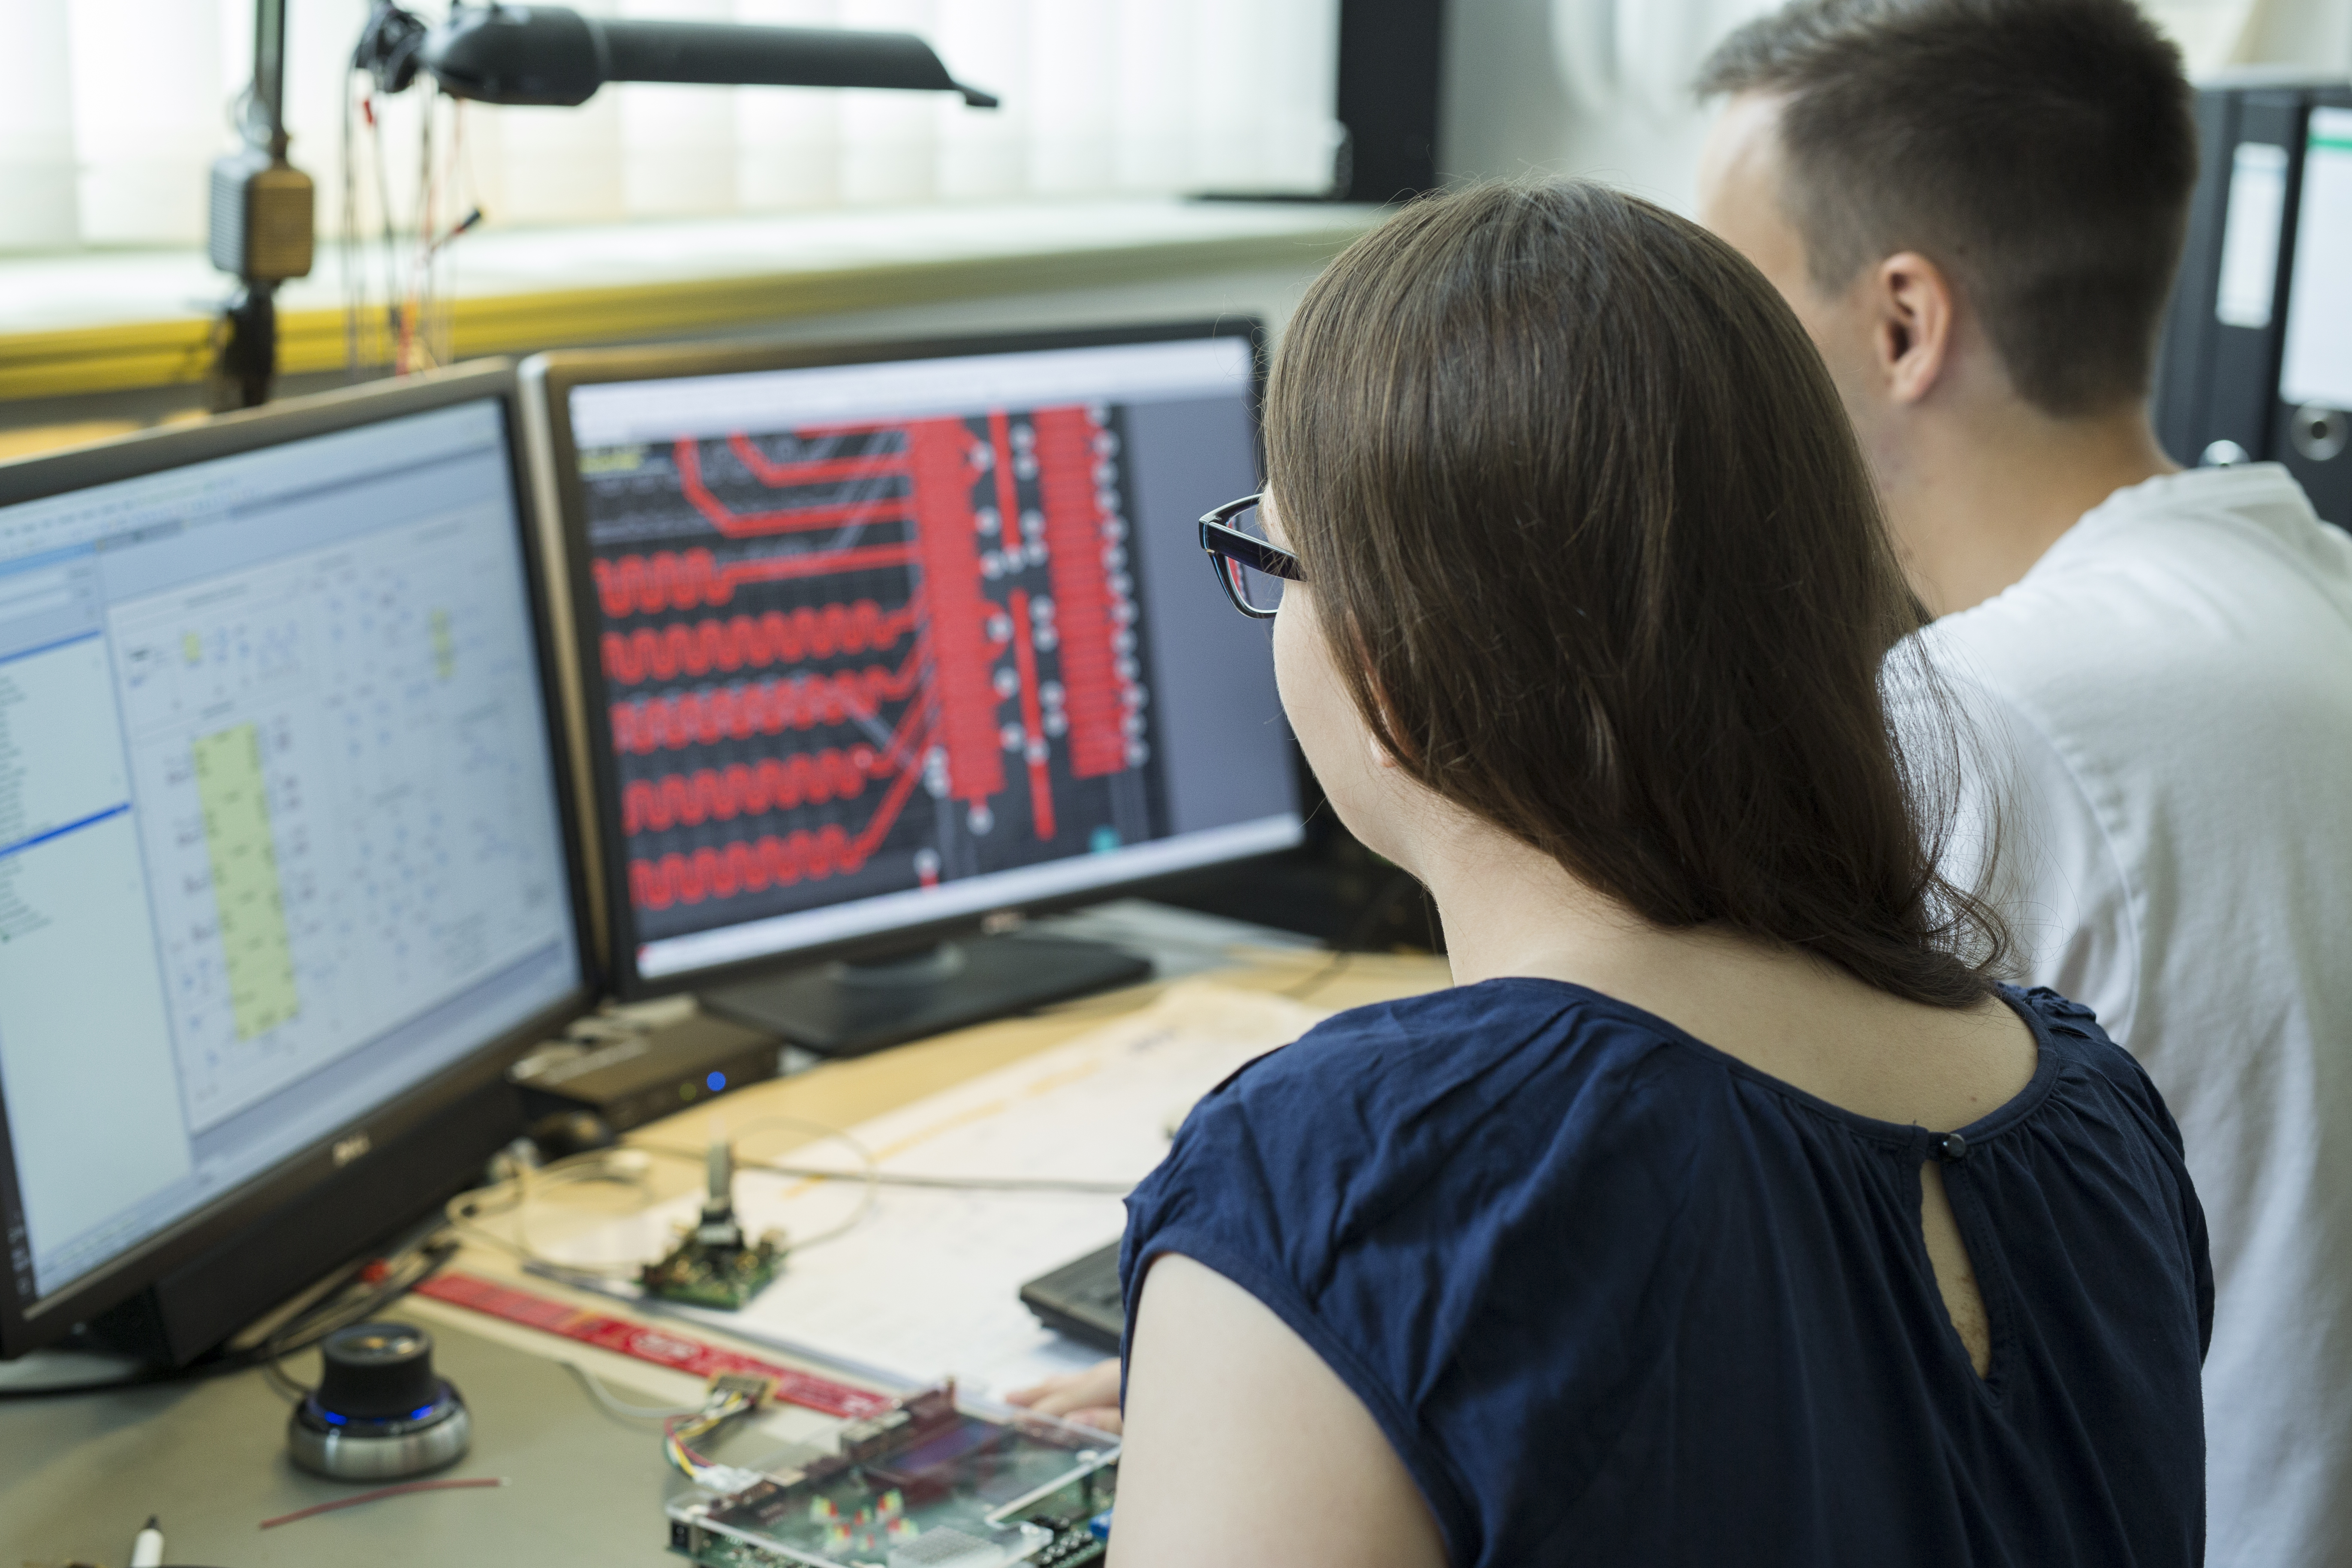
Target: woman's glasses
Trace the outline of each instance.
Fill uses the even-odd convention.
[[[1265,539],[1260,494],[1255,494],[1223,504],[1200,518],[1200,542],[1230,600],[1244,615],[1255,618],[1273,618],[1280,607],[1284,582],[1304,582],[1297,556]]]

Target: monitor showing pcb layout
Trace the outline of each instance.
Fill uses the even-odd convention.
[[[1198,514],[1256,487],[1255,342],[1246,324],[1008,347],[1001,343],[727,357],[698,351],[554,356],[525,370],[547,387],[574,563],[620,967],[646,984],[1094,890],[1296,845],[1302,834],[1291,743],[1279,712],[1264,629],[1233,614],[1197,546]]]
[[[81,467],[132,476],[0,506],[0,1183],[15,1301],[46,1299],[302,1156],[341,1138],[336,1164],[366,1151],[368,1119],[581,992],[583,964],[553,767],[550,713],[508,429],[511,403],[490,374],[476,396],[415,413],[412,393],[159,438],[169,453],[253,447],[142,473],[154,446],[93,454]],[[348,426],[300,438],[303,419]]]

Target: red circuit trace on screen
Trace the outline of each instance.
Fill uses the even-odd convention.
[[[726,606],[749,588],[864,574],[857,593],[826,602],[607,629],[601,640],[614,748],[625,756],[680,752],[676,768],[627,783],[620,807],[629,837],[710,823],[734,823],[881,793],[862,826],[832,824],[755,833],[714,846],[630,859],[632,900],[653,910],[861,869],[889,835],[919,783],[961,806],[976,833],[991,829],[1010,751],[1021,763],[1031,828],[1047,841],[1062,828],[1053,793],[1047,695],[1073,777],[1099,778],[1143,761],[1131,600],[1108,444],[1097,411],[1074,406],[1032,412],[1018,453],[1010,416],[991,412],[983,437],[957,417],[792,433],[794,444],[844,432],[896,438],[887,450],[780,460],[742,432],[716,444],[681,438],[669,449],[681,496],[722,542],[595,559],[591,569],[608,620]],[[696,765],[697,748],[853,723],[890,726],[890,742],[803,745],[757,758]],[[731,505],[712,489],[709,453],[721,447],[774,498]],[[984,579],[1036,562],[1043,552],[1052,603],[1019,586],[993,598]],[[911,569],[907,599],[894,605],[874,593],[877,569]],[[830,486],[904,476],[895,494],[846,501]],[[742,676],[769,673],[664,693],[627,694],[643,682]],[[1013,469],[1034,460],[1037,512],[1022,517]],[[893,661],[810,670],[794,666],[905,647]],[[1042,687],[1038,653],[1056,648],[1060,691]],[[894,524],[900,537],[876,543],[856,531],[867,524]],[[808,535],[829,531],[841,542],[807,549]],[[1005,550],[983,573],[992,539]],[[937,872],[919,862],[919,880],[929,886]]]

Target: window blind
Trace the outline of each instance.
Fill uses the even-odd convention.
[[[1339,0],[575,0],[598,16],[915,30],[930,41],[955,75],[1002,97],[1000,110],[968,110],[950,95],[635,85],[608,87],[578,110],[455,106],[420,88],[373,106],[380,124],[371,134],[347,61],[369,12],[366,0],[289,0],[287,79],[290,157],[316,181],[321,239],[341,233],[347,198],[362,234],[418,225],[428,167],[436,171],[435,223],[445,225],[477,203],[499,226],[571,225],[846,207],[1188,193],[1316,195],[1328,186],[1339,134],[1334,116]],[[12,47],[0,54],[0,252],[202,244],[208,161],[233,145],[234,103],[249,79],[253,0],[0,0]],[[355,178],[343,176],[347,113]]]

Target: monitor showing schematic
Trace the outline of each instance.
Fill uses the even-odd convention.
[[[581,983],[581,958],[552,769],[547,705],[517,510],[505,399],[492,397],[341,429],[0,508],[0,1087],[17,1195],[7,1240],[22,1300],[51,1293],[385,1104],[560,1001]]]
[[[1233,613],[1197,547],[1196,518],[1256,485],[1252,340],[1231,334],[572,384],[566,409],[597,622],[585,650],[601,680],[604,808],[639,975],[649,981],[1115,885],[1297,845],[1302,833],[1290,742],[1276,697],[1265,631]]]

